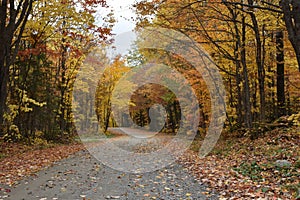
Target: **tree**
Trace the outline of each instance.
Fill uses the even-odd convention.
[[[98,6],[107,7],[104,0],[68,1],[51,0],[33,1],[33,8],[22,34],[20,38],[19,50],[16,54],[15,62],[11,62],[9,73],[8,94],[6,100],[9,108],[5,117],[10,119],[9,123],[5,127],[7,131],[11,131],[11,127],[17,127],[21,135],[22,140],[30,142],[38,135],[47,140],[66,142],[70,139],[74,130],[73,119],[71,110],[73,86],[77,73],[91,48],[105,41],[110,33],[112,25],[111,15],[103,16],[103,23],[100,27],[95,24],[94,14]]]
[[[23,0],[19,1],[11,0],[2,0],[0,7],[0,127],[3,123],[3,116],[6,109],[6,101],[8,93],[7,89],[9,78],[9,69],[10,65],[14,62],[25,27],[32,9],[32,7],[34,0]]]
[[[105,46],[102,46],[102,48],[93,48],[93,51],[89,54],[85,60],[84,64],[81,66],[79,74],[77,76],[76,85],[74,85],[73,97],[74,97],[73,101],[73,105],[72,105],[76,112],[76,116],[75,117],[77,129],[80,133],[87,133],[93,130],[98,130],[99,124],[98,120],[95,116],[95,111],[99,108],[95,108],[96,102],[96,97],[95,93],[97,89],[99,81],[99,76],[104,69],[109,66],[109,60],[106,55]]]
[[[289,36],[289,39],[294,49],[296,56],[298,64],[299,70],[300,72],[300,1],[298,0],[281,0],[280,6],[281,6],[283,14],[284,14],[284,19]]]
[[[120,79],[124,74],[125,73],[129,71],[129,69],[125,64],[124,60],[119,56],[117,56],[109,67],[105,69],[99,82],[98,85],[96,92],[96,103],[95,101],[96,111],[97,117],[103,131],[106,132],[109,126],[109,125],[114,123],[112,115],[112,95],[116,85]],[[124,89],[130,85],[124,85]],[[121,91],[124,92],[125,90]]]
[[[270,122],[277,116],[277,105],[284,109],[285,105],[284,100],[285,95],[291,91],[287,90],[286,83],[283,76],[293,70],[293,65],[296,60],[291,54],[288,42],[284,46],[280,45],[283,41],[276,40],[275,34],[280,31],[285,32],[285,27],[281,18],[282,14],[281,8],[278,0],[270,1],[215,0],[207,1],[192,1],[166,0],[164,1],[143,1],[136,4],[137,13],[140,17],[138,23],[139,26],[158,26],[176,30],[186,35],[199,43],[201,43],[214,60],[215,63],[221,72],[228,90],[228,117],[231,124],[248,128]],[[283,66],[289,66],[290,68],[286,70]],[[283,54],[288,59],[283,60]],[[281,61],[276,61],[276,52],[277,58]],[[294,14],[295,17],[299,12]]]
[[[243,6],[247,7],[248,9],[257,10],[267,11],[267,12],[279,15],[283,15],[283,19],[285,23],[285,26],[289,36],[289,39],[293,47],[296,57],[298,64],[298,68],[300,72],[300,16],[300,2],[297,0],[284,0],[278,1],[280,0],[260,1],[255,1],[255,5],[252,1],[248,1],[248,4],[243,2],[244,1],[233,1],[223,0],[224,2],[236,5]]]
[[[286,114],[285,95],[285,77],[284,51],[284,38],[283,31],[277,31],[276,34],[276,41],[277,55],[276,53],[277,68],[276,72],[277,78],[277,101],[278,113],[278,117],[284,116]]]

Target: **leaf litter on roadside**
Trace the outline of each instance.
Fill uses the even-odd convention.
[[[248,138],[232,138],[225,140],[221,140],[211,154],[202,159],[199,158],[197,152],[190,150],[186,152],[183,156],[179,157],[178,161],[186,167],[189,171],[195,175],[196,179],[207,185],[210,189],[217,191],[222,199],[251,199],[255,198],[272,199],[296,199],[297,194],[299,196],[300,180],[299,157],[300,147],[299,149],[300,137],[298,129],[283,130],[279,129],[270,132],[262,137],[252,141]],[[291,167],[287,169],[280,169],[274,165],[275,161],[279,159],[285,159],[292,163]]]
[[[10,186],[14,184],[19,180],[23,179],[26,176],[32,175],[36,172],[50,165],[55,162],[67,157],[72,154],[85,148],[81,144],[63,145],[56,145],[52,147],[48,148],[40,149],[34,149],[33,147],[29,147],[25,145],[15,144],[6,144],[2,144],[7,148],[2,148],[2,152],[4,150],[13,152],[8,156],[10,157],[6,156],[0,160],[0,183]],[[70,171],[66,173],[71,173]]]

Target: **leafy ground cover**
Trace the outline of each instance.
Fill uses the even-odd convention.
[[[221,199],[256,199],[260,198],[265,199],[299,199],[300,177],[300,163],[299,154],[300,132],[299,128],[281,128],[268,132],[253,141],[248,137],[237,138],[236,136],[221,138],[211,154],[201,160],[196,153],[202,143],[195,141],[190,150],[180,157],[178,161],[182,164],[200,181],[209,187],[205,193],[209,197],[215,190],[221,195]],[[45,148],[41,148],[36,146],[29,146],[18,144],[1,143],[0,158],[0,184],[12,185],[26,176],[32,175],[41,169],[50,166],[55,162],[72,154],[85,148],[79,143],[68,145],[51,145]],[[286,160],[291,163],[291,167],[283,168],[277,167],[274,163],[278,160]]]
[[[300,162],[299,158],[300,148],[300,132],[299,128],[286,128],[284,129],[277,129],[266,133],[257,139],[252,140],[248,137],[240,138],[224,138],[220,140],[211,154],[203,159],[198,158],[196,149],[199,149],[200,142],[195,142],[190,151],[180,158],[180,162],[185,166],[201,181],[209,185],[211,189],[215,189],[221,194],[221,198],[226,199],[249,199],[253,198],[274,199],[299,199],[300,181]],[[291,163],[291,167],[287,168],[280,168],[274,163],[278,160],[286,160]]]
[[[19,180],[27,176],[32,175],[43,168],[50,166],[53,163],[67,157],[72,154],[84,148],[81,144],[77,143],[69,145],[49,145],[45,147],[37,146],[30,146],[22,144],[10,143],[6,143],[2,142],[0,150],[0,183],[7,185],[13,185]]]

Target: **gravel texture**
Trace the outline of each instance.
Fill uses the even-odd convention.
[[[165,168],[150,172],[138,174],[127,173],[115,170],[107,166],[102,164],[86,150],[76,153],[68,158],[55,163],[51,166],[39,172],[35,175],[27,178],[21,181],[16,185],[10,188],[4,186],[0,187],[3,188],[0,192],[0,199],[23,200],[32,200],[36,199],[41,200],[84,200],[127,199],[131,200],[154,199],[168,200],[191,199],[217,199],[217,195],[212,195],[206,188],[206,187],[194,179],[181,165],[174,163]]]

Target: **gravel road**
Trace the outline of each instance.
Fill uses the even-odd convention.
[[[11,200],[78,200],[84,200],[127,199],[131,200],[154,199],[166,200],[193,199],[217,199],[217,195],[212,195],[208,192],[206,187],[197,181],[178,163],[174,163],[165,168],[150,172],[138,174],[128,173],[115,170],[103,164],[96,159],[86,150],[77,153],[66,159],[62,160],[30,177],[28,177],[12,187],[0,191],[0,199]],[[0,187],[5,189],[5,186]]]

